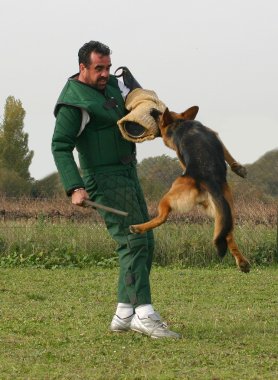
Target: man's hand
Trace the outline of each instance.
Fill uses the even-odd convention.
[[[74,190],[71,196],[72,198],[72,204],[80,206],[83,206],[83,201],[90,198],[89,197],[89,196],[85,189],[81,189],[83,188],[79,189]]]

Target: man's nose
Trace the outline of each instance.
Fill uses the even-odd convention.
[[[103,71],[102,69],[101,76],[107,78],[108,78],[110,73],[110,71],[106,69],[104,69]]]

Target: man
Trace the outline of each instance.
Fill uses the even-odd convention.
[[[110,327],[111,331],[121,332],[131,330],[137,331],[155,338],[179,338],[180,334],[170,331],[152,306],[149,276],[151,268],[154,248],[154,241],[152,231],[142,235],[130,234],[129,225],[142,223],[148,220],[148,212],[142,191],[137,176],[136,168],[135,143],[123,139],[116,122],[126,114],[124,98],[132,88],[128,88],[114,76],[110,75],[111,61],[109,47],[97,41],[90,41],[82,46],[79,51],[79,73],[69,78],[58,99],[54,112],[57,119],[52,141],[52,151],[57,168],[66,192],[72,199],[73,204],[82,206],[84,201],[88,198],[98,203],[128,212],[128,217],[124,217],[101,210],[100,213],[112,238],[118,243],[118,249],[120,269],[118,287],[118,305]],[[82,177],[81,177],[72,152],[75,147],[78,151]],[[131,82],[128,87],[133,87]]]

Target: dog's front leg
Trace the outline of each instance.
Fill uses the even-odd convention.
[[[235,160],[219,137],[218,133],[209,128],[208,129],[213,132],[214,132],[218,139],[222,145],[224,153],[224,156],[225,160],[231,168],[232,171],[243,178],[245,178],[247,175],[247,170],[245,167]]]
[[[247,169],[234,159],[221,140],[217,134],[217,136],[218,138],[221,143],[223,148],[225,161],[228,163],[231,168],[232,171],[243,178],[245,178],[247,175]]]
[[[245,178],[247,175],[247,169],[238,162],[232,157],[230,153],[221,141],[223,147],[225,160],[228,163],[231,168],[231,170],[235,172],[235,173],[243,178]]]
[[[151,220],[145,223],[135,225],[131,225],[129,228],[131,233],[143,233],[157,227],[165,222],[171,210],[171,208],[167,195],[167,193],[162,199],[159,204],[158,209],[158,216],[157,216]]]

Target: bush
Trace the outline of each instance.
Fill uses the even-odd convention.
[[[7,222],[0,226],[0,266],[33,266],[45,268],[52,268],[69,266],[82,268],[95,265],[105,267],[112,267],[117,265],[116,244],[109,236],[103,223],[73,223],[69,221],[57,224],[42,219],[34,223]],[[212,243],[213,227],[212,223],[196,224],[182,222],[176,223],[169,222],[155,230],[156,245],[154,259],[155,263],[162,266],[194,267],[205,267],[221,263],[228,266],[235,265],[233,257],[228,253],[221,262]],[[268,265],[277,262],[276,249],[276,227],[261,225],[244,224],[236,228],[235,237],[241,251],[249,259],[251,264],[262,265]]]

